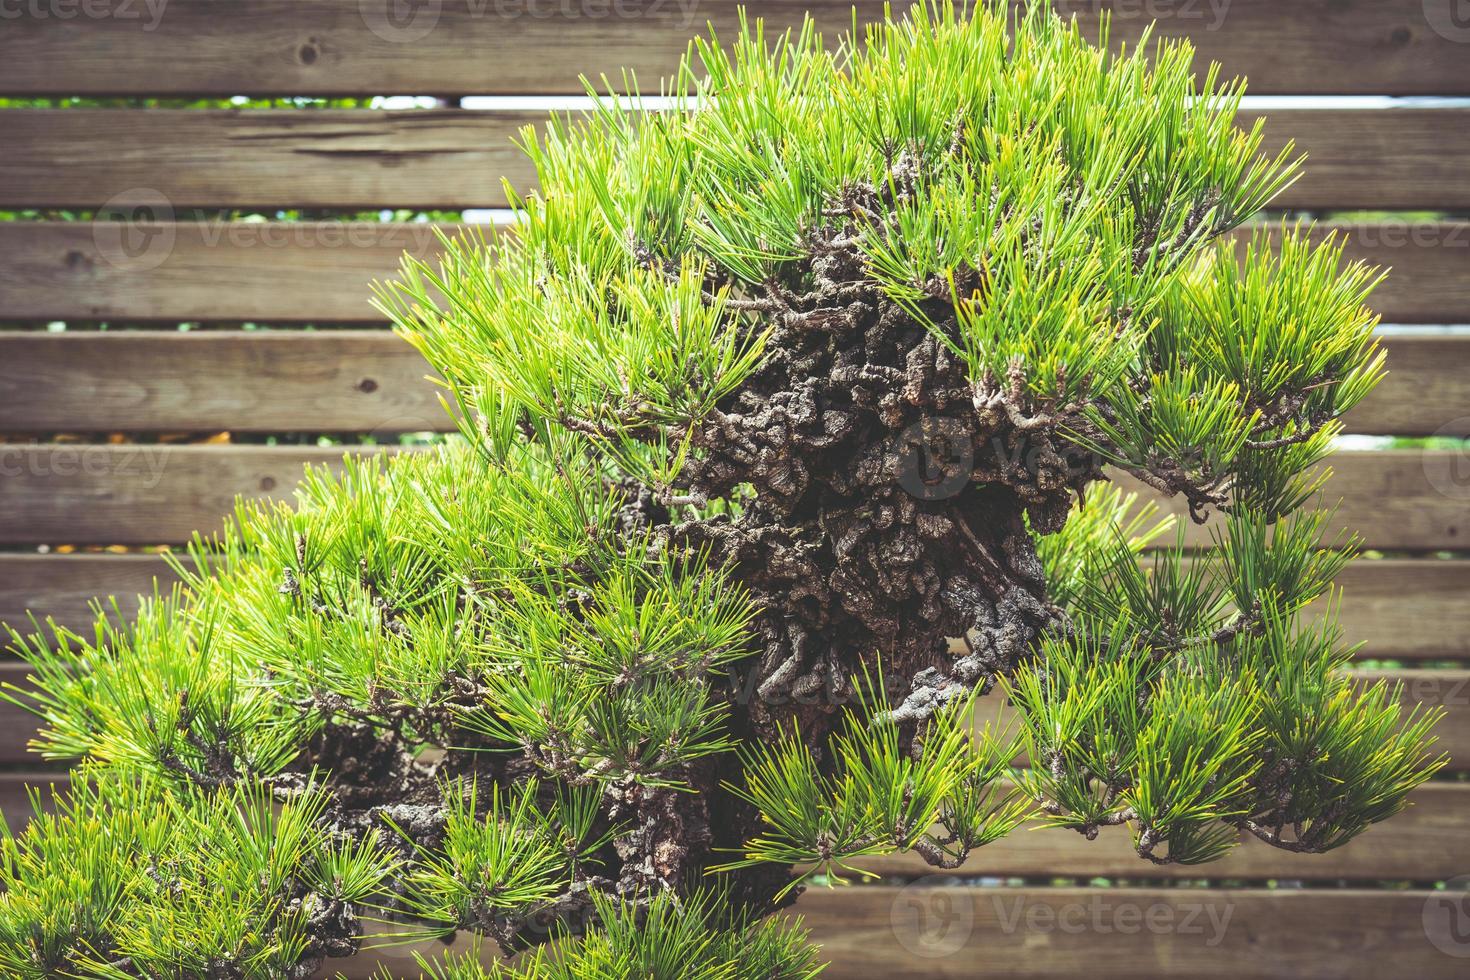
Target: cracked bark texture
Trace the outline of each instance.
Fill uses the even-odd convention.
[[[1067,628],[1061,613],[1049,601],[1032,534],[1057,530],[1084,484],[1101,476],[1095,459],[1056,437],[1062,407],[1032,405],[1017,367],[1004,379],[973,381],[954,347],[867,281],[849,226],[834,228],[810,243],[813,290],[799,297],[772,283],[765,292],[773,328],[763,365],[694,435],[701,454],[685,475],[704,496],[724,496],[749,483],[756,495],[738,516],[682,524],[677,536],[707,546],[733,566],[764,608],[758,625],[762,647],[747,703],[756,734],[767,738],[785,717],[795,716],[816,745],[826,727],[819,721],[845,699],[851,675],[882,665],[886,680],[901,686],[894,721],[913,722],[977,685],[987,689],[1026,659],[1042,631]],[[953,309],[937,299],[928,313],[953,337]],[[953,656],[951,639],[963,640],[963,653]]]

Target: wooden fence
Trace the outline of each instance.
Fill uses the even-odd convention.
[[[79,626],[92,595],[145,592],[165,567],[149,550],[216,527],[234,497],[287,495],[302,465],[340,456],[292,433],[390,434],[447,428],[419,357],[384,330],[367,303],[369,280],[392,274],[399,252],[433,253],[429,224],[351,220],[233,220],[242,214],[503,207],[502,176],[524,186],[529,172],[508,137],[548,112],[521,98],[493,111],[454,108],[462,96],[558,96],[582,91],[577,78],[633,66],[646,81],[669,69],[705,21],[731,32],[736,4],[712,0],[31,0],[0,6],[0,95],[22,103],[0,111],[0,207],[21,213],[0,232],[0,621],[20,621],[27,609]],[[1015,976],[1463,976],[1469,963],[1465,892],[1432,890],[1470,868],[1470,606],[1470,543],[1470,459],[1450,440],[1421,448],[1342,451],[1334,460],[1341,523],[1357,528],[1374,552],[1343,573],[1345,629],[1380,666],[1360,673],[1404,680],[1404,699],[1448,708],[1440,734],[1452,758],[1449,775],[1420,790],[1409,812],[1329,856],[1297,857],[1251,842],[1206,869],[1156,869],[1135,859],[1119,833],[1091,843],[1063,832],[1021,833],[981,851],[959,875],[936,876],[908,857],[877,862],[884,884],[808,893],[800,907],[833,960],[832,978]],[[1310,155],[1307,175],[1278,205],[1334,214],[1352,255],[1394,270],[1375,300],[1387,323],[1424,326],[1388,336],[1390,380],[1348,420],[1354,434],[1470,437],[1470,338],[1432,327],[1470,321],[1470,107],[1461,103],[1376,106],[1270,108],[1270,139],[1294,136]],[[1101,10],[1115,10],[1114,38],[1130,42],[1155,17],[1162,35],[1190,35],[1205,57],[1250,76],[1252,94],[1470,96],[1470,15],[1463,0],[1097,0],[1057,3],[1094,31]],[[188,108],[188,97],[434,95],[434,108]],[[0,810],[17,812],[24,784],[53,780],[23,749],[34,720],[0,707]],[[769,23],[792,24],[810,7],[832,29],[848,23],[848,2],[753,2]],[[108,98],[113,105],[60,105],[65,96]],[[23,668],[0,662],[0,679],[21,679]],[[72,220],[69,210],[132,220]],[[858,2],[859,18],[876,16],[882,4]]]

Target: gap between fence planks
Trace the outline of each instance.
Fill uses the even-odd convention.
[[[579,75],[618,77],[623,68],[634,70],[650,91],[656,78],[672,71],[689,38],[712,21],[726,39],[736,32],[736,3],[727,0],[549,4],[532,1],[449,0],[415,9],[408,19],[387,20],[388,3],[374,5],[355,0],[250,0],[223,5],[211,0],[171,0],[157,17],[146,0],[90,0],[88,9],[105,9],[113,16],[12,18],[0,36],[0,91],[16,94],[355,95],[582,93]],[[1276,0],[1144,4],[1063,0],[1053,5],[1063,14],[1076,13],[1088,38],[1096,39],[1099,14],[1111,12],[1113,40],[1134,47],[1144,27],[1157,17],[1157,36],[1192,35],[1202,65],[1212,58],[1249,77],[1254,94],[1470,94],[1470,66],[1457,42],[1465,28],[1449,0],[1378,0],[1370,4],[1283,4]],[[769,34],[797,23],[808,8],[828,35],[850,26],[853,5],[863,23],[880,15],[883,4],[869,0],[753,1],[749,11],[767,20]]]
[[[196,530],[208,534],[218,529],[238,494],[251,499],[287,499],[305,464],[339,464],[345,452],[381,452],[381,447],[294,447],[137,444],[128,445],[0,443],[0,545],[163,545],[188,541]],[[1358,532],[1365,547],[1386,550],[1454,550],[1467,548],[1470,483],[1466,478],[1463,453],[1457,450],[1339,452],[1329,460],[1334,473],[1324,492],[1327,504],[1343,499],[1328,527],[1330,532],[1342,527]],[[1199,526],[1181,515],[1188,545],[1209,546],[1211,525]],[[1119,477],[1117,483],[1152,500],[1158,496],[1129,477]],[[1187,507],[1178,499],[1160,501],[1165,512],[1185,515]]]
[[[506,205],[502,176],[521,193],[532,187],[532,168],[510,141],[522,126],[542,124],[545,111],[77,109],[0,109],[7,138],[0,146],[0,207],[100,209],[105,205],[152,204],[155,217],[186,207],[277,208],[492,208]],[[1460,164],[1470,153],[1470,108],[1395,108],[1391,109],[1286,109],[1270,112],[1265,148],[1272,152],[1290,138],[1311,158],[1303,178],[1273,201],[1275,207],[1312,209],[1451,210],[1470,207],[1470,171]],[[1242,112],[1240,124],[1248,127],[1261,112]]]
[[[371,283],[394,278],[403,252],[432,261],[440,251],[435,231],[451,234],[467,229],[492,239],[496,231],[484,225],[358,222],[141,222],[137,224],[39,221],[0,223],[0,320],[246,321],[268,323],[329,322],[378,322],[381,317],[370,307]],[[1345,258],[1392,270],[1372,296],[1372,306],[1388,323],[1456,323],[1470,321],[1470,222],[1384,221],[1355,223],[1323,222],[1313,232],[1318,240],[1335,230],[1345,243]],[[138,236],[130,251],[122,249],[124,235]],[[1236,230],[1236,239],[1249,238],[1250,228]]]
[[[410,345],[387,331],[338,330],[313,332],[280,331],[0,333],[0,432],[276,432],[298,430],[382,433],[454,430],[454,422],[438,401],[445,390],[430,380],[431,368]],[[1346,432],[1367,434],[1470,436],[1470,406],[1464,399],[1463,373],[1470,360],[1470,336],[1390,335],[1381,341],[1388,354],[1389,375],[1374,393],[1346,417]]]

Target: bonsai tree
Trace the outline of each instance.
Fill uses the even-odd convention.
[[[0,846],[0,968],[12,977],[305,977],[365,944],[468,930],[525,955],[511,968],[455,961],[436,977],[811,977],[821,961],[784,908],[807,884],[861,875],[862,858],[905,849],[944,869],[1031,819],[1079,832],[1128,834],[1143,861],[1207,863],[1249,836],[1290,851],[1326,852],[1388,817],[1433,770],[1429,716],[1402,717],[1393,691],[1352,684],[1332,615],[1303,617],[1352,554],[1316,503],[1339,420],[1384,374],[1365,299],[1377,276],[1291,226],[1226,238],[1297,175],[1291,152],[1262,156],[1262,132],[1233,126],[1244,85],[1193,72],[1187,43],[1110,54],[1049,13],[938,5],[827,46],[814,30],[697,41],[655,112],[612,101],[523,138],[540,181],[516,200],[513,234],[447,241],[436,265],[410,260],[377,301],[442,378],[463,434],[435,451],[375,457],[308,474],[294,507],[242,502],[223,534],[193,543],[181,588],[146,602],[132,623],[101,613],[92,634],[16,637],[31,665],[43,757],[78,761],[68,794]],[[1108,481],[1123,473],[1189,514],[1174,527]],[[979,698],[1008,701],[1015,726],[970,728]]]

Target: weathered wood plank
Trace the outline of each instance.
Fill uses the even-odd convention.
[[[1107,828],[1092,842],[1071,831],[1055,828],[1027,828],[974,852],[962,867],[952,872],[938,871],[911,852],[862,860],[861,867],[882,875],[911,877],[945,873],[958,876],[1158,878],[1232,880],[1267,880],[1271,879],[1368,881],[1385,880],[1435,881],[1459,875],[1470,863],[1470,841],[1465,825],[1470,816],[1470,785],[1441,782],[1426,784],[1414,793],[1410,807],[1341,848],[1319,855],[1289,853],[1250,837],[1220,860],[1202,866],[1152,865],[1136,855],[1127,830]]]
[[[313,332],[0,332],[0,432],[203,431],[273,432],[299,430],[356,432],[451,431],[454,424],[437,400],[443,389],[429,380],[432,370],[410,345],[382,330]],[[1381,386],[1345,420],[1353,434],[1470,435],[1470,408],[1461,379],[1470,363],[1470,336],[1394,336],[1384,338],[1390,373]]]
[[[1461,323],[1470,321],[1470,222],[1419,222],[1389,221],[1353,223],[1322,222],[1314,228],[1314,237],[1321,239],[1335,232],[1344,246],[1344,258],[1388,270],[1388,276],[1373,292],[1370,305],[1388,323]],[[1236,238],[1249,237],[1250,228],[1237,230]]]
[[[455,424],[437,400],[443,389],[428,379],[433,370],[411,346],[391,333],[381,331],[267,332],[0,333],[0,431],[22,432],[107,431],[204,431],[273,432],[297,430],[391,433],[414,431],[451,431]]]
[[[531,167],[510,140],[520,126],[544,120],[542,112],[320,110],[21,109],[4,112],[7,140],[0,144],[0,206],[119,208],[147,205],[136,213],[167,221],[173,210],[186,207],[423,208],[479,208],[505,205],[502,175],[520,190],[532,185]],[[1305,176],[1276,200],[1276,206],[1298,208],[1450,209],[1470,207],[1470,174],[1458,164],[1470,153],[1470,108],[1400,109],[1384,110],[1281,110],[1272,112],[1267,139],[1268,150],[1292,138],[1311,160]],[[1242,113],[1241,123],[1248,126],[1259,113]]]
[[[115,319],[151,321],[376,322],[380,317],[368,304],[370,282],[394,277],[402,252],[430,259],[438,252],[435,228],[451,231],[461,226],[370,222],[314,222],[142,223],[131,229],[81,222],[0,222],[0,320]],[[1392,269],[1389,277],[1373,294],[1373,307],[1389,323],[1458,323],[1470,320],[1470,222],[1380,222],[1376,223],[1323,223],[1316,234],[1340,233],[1349,259]],[[123,250],[124,234],[130,235],[131,252]]]
[[[1351,565],[1336,579],[1346,596],[1338,615],[1347,643],[1363,643],[1360,657],[1391,660],[1470,659],[1470,605],[1463,598],[1470,590],[1470,562],[1431,560],[1361,560]],[[59,625],[76,630],[87,629],[93,619],[88,604],[97,596],[116,596],[124,616],[133,614],[138,593],[151,593],[156,579],[166,589],[175,579],[162,556],[134,554],[11,554],[0,554],[0,623],[28,629],[27,611],[34,611],[40,618],[53,617]]]
[[[448,0],[411,8],[407,16],[389,20],[390,0],[249,0],[221,6],[208,0],[88,0],[92,17],[28,16],[21,10],[0,35],[0,92],[34,94],[371,94],[398,93],[487,94],[558,92],[580,94],[579,74],[617,76],[623,66],[635,70],[646,85],[672,70],[689,37],[711,20],[724,37],[735,30],[734,0],[541,3],[531,0]],[[1457,45],[1470,29],[1454,16],[1453,0],[1380,0],[1372,4],[1280,3],[1275,0],[1137,3],[1088,0],[1059,0],[1058,10],[1076,14],[1094,39],[1100,13],[1112,13],[1114,39],[1133,44],[1154,18],[1162,36],[1191,35],[1203,59],[1221,60],[1232,73],[1248,74],[1253,93],[1470,94],[1470,71]],[[810,7],[824,28],[836,31],[851,22],[848,2],[759,0],[748,5],[774,27],[790,26]],[[858,16],[866,22],[882,10],[875,0],[857,0]]]
[[[823,976],[838,980],[878,977],[936,980],[982,976],[1075,978],[1080,976],[1126,980],[1154,977],[1289,977],[1378,978],[1388,975],[1430,979],[1463,977],[1464,961],[1441,950],[1464,951],[1449,933],[1459,898],[1427,891],[1018,888],[994,889],[939,887],[925,881],[908,887],[878,886],[808,890],[797,907],[833,965]]]
[[[79,632],[88,629],[93,621],[92,603],[96,598],[117,597],[119,611],[130,618],[137,610],[139,595],[152,595],[156,584],[166,591],[177,579],[162,556],[152,554],[18,554],[0,554],[0,636],[7,625],[23,633],[31,632],[30,613],[42,624],[50,617],[60,627]],[[8,646],[8,639],[1,646]]]
[[[956,876],[1041,877],[1177,878],[1246,881],[1271,879],[1368,881],[1373,880],[1435,881],[1457,876],[1470,860],[1470,835],[1465,832],[1470,813],[1470,786],[1435,781],[1415,791],[1410,806],[1389,823],[1374,829],[1346,846],[1321,855],[1291,854],[1250,839],[1225,857],[1204,867],[1154,866],[1141,861],[1131,847],[1125,830],[1108,830],[1093,842],[1065,830],[1025,828],[974,853],[966,864],[952,873]],[[40,788],[43,802],[50,799],[50,786],[66,787],[67,777],[62,772],[26,771],[0,773],[0,812],[14,829],[30,811],[27,787]],[[907,877],[942,874],[910,853],[862,860],[861,866],[884,876]]]
[[[1364,546],[1371,549],[1421,551],[1462,549],[1470,535],[1466,502],[1470,500],[1470,478],[1462,452],[1456,451],[1393,450],[1374,452],[1340,452],[1329,460],[1333,475],[1321,493],[1324,505],[1340,504],[1327,527],[1330,535],[1340,528],[1357,532]],[[1164,511],[1175,515],[1185,528],[1185,542],[1199,548],[1212,544],[1210,529],[1216,523],[1214,519],[1202,526],[1190,521],[1187,507],[1180,498],[1157,500]],[[1117,484],[1151,499],[1159,499],[1130,476],[1118,476]]]
[[[187,541],[195,529],[208,534],[219,528],[238,496],[257,499],[287,499],[306,465],[339,464],[347,448],[236,446],[0,444],[0,542],[14,544],[51,543],[163,544]]]
[[[1363,684],[1385,680],[1400,687],[1402,705],[1408,710],[1417,704],[1445,708],[1445,715],[1436,730],[1439,739],[1436,748],[1451,755],[1448,771],[1470,770],[1470,673],[1459,671],[1355,671],[1352,675]],[[39,760],[27,752],[25,744],[37,728],[35,716],[11,703],[0,701],[0,765]],[[1008,726],[1014,723],[1014,713],[997,694],[976,701],[974,723]],[[20,685],[29,672],[28,666],[20,662],[0,663],[0,681]]]
[[[213,531],[237,495],[278,498],[289,491],[304,464],[340,460],[343,450],[296,447],[227,446],[0,444],[0,544],[165,544],[186,541],[194,530]],[[1462,549],[1470,530],[1466,523],[1467,488],[1462,454],[1456,451],[1341,452],[1332,458],[1334,474],[1324,494],[1328,503],[1343,499],[1330,526],[1356,529],[1367,548],[1390,550]],[[1210,544],[1209,529],[1188,521],[1184,505],[1178,499],[1160,502],[1166,511],[1180,514],[1187,527],[1187,541],[1199,547]],[[1126,488],[1139,489],[1137,482],[1125,476],[1117,481]]]
[[[1363,686],[1381,682],[1398,691],[1400,705],[1406,712],[1418,705],[1430,709],[1443,708],[1444,716],[1435,728],[1436,742],[1433,751],[1449,754],[1446,772],[1470,771],[1470,672],[1449,670],[1425,670],[1391,671],[1367,670],[1351,672],[1354,679]],[[1016,722],[1016,713],[998,693],[977,700],[972,720],[977,729],[986,724],[1003,730],[1013,728]]]
[[[424,223],[382,223],[373,221],[154,223],[141,221],[135,228],[109,222],[9,222],[0,224],[0,320],[123,319],[132,321],[381,322],[381,315],[370,306],[370,283],[394,277],[404,252],[429,259],[439,252],[436,230],[451,232],[462,226]]]
[[[1413,336],[1397,334],[1383,338],[1382,345],[1387,353],[1388,375],[1368,397],[1344,417],[1345,432],[1382,435],[1436,435],[1462,437],[1470,434],[1470,400],[1463,381],[1464,373],[1470,366],[1470,336]]]
[[[3,112],[7,140],[0,144],[0,205],[100,208],[169,221],[173,210],[186,207],[230,207],[375,208],[379,207],[470,208],[502,207],[506,202],[502,176],[519,188],[530,187],[533,174],[527,158],[510,143],[521,126],[543,122],[546,112],[315,110],[18,109]]]

